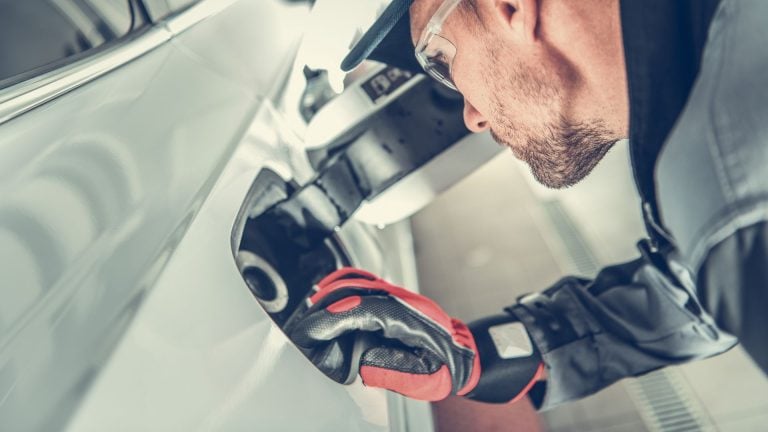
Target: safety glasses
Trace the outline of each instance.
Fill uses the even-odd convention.
[[[458,92],[458,90],[452,78],[452,68],[453,60],[456,54],[456,48],[454,44],[444,37],[440,35],[444,23],[450,14],[454,11],[462,0],[445,0],[429,21],[416,46],[415,55],[418,61],[426,73],[446,86]]]

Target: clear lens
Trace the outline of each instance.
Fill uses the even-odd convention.
[[[453,90],[457,90],[452,78],[451,73],[453,60],[456,53],[456,47],[448,40],[437,34],[434,33],[423,39],[416,52],[416,56],[423,69],[432,77]]]

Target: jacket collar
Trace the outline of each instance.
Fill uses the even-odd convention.
[[[621,0],[620,10],[627,71],[630,112],[630,151],[636,184],[644,204],[649,203],[654,219],[659,221],[656,204],[654,174],[655,162],[664,143],[686,103],[698,73],[709,27],[720,0]]]

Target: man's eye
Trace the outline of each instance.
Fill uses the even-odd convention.
[[[436,65],[438,65],[441,67],[447,67],[448,63],[448,58],[443,52],[439,51],[430,57],[430,61]]]
[[[432,63],[433,69],[437,72],[443,77],[447,78],[450,76],[450,72],[448,64],[446,62],[442,61],[438,58],[433,58]]]
[[[433,61],[438,62],[445,64],[447,64],[447,57],[444,52],[440,51],[439,51],[435,53],[433,57]]]

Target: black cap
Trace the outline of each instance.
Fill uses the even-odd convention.
[[[348,55],[343,60],[341,66],[342,70],[349,71],[353,69],[366,59],[375,60],[393,66],[414,72],[421,72],[422,68],[415,57],[413,43],[411,38],[409,9],[414,0],[393,0],[373,25],[352,48]]]

